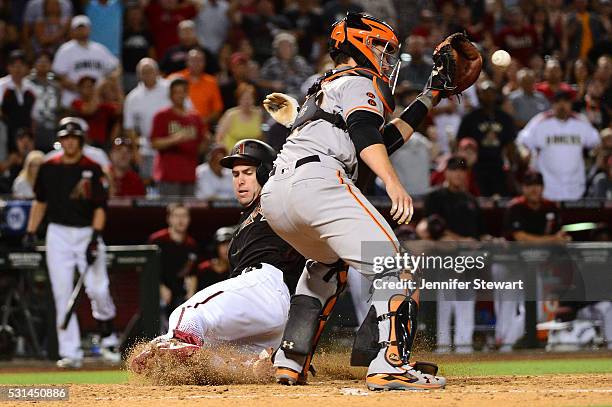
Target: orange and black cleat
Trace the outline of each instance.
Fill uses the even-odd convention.
[[[366,385],[371,390],[408,390],[417,391],[441,389],[445,387],[446,382],[445,378],[422,373],[414,369],[410,369],[402,373],[381,373],[368,375],[366,379]]]

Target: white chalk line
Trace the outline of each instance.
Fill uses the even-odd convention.
[[[311,397],[350,396],[366,396],[380,394],[391,394],[393,393],[380,391],[372,392],[359,389],[354,393],[345,391],[358,389],[342,389],[336,393],[285,393],[240,395],[222,394],[211,394],[176,396],[164,396],[160,397],[152,396],[105,397],[96,397],[95,401],[111,401],[115,400],[119,401],[154,400],[172,400],[195,399],[250,399],[271,397],[282,398]],[[549,394],[553,393],[570,394],[597,393],[595,394],[607,393],[612,393],[612,389],[546,389],[528,390],[512,389],[508,390],[464,389],[457,392],[454,391],[449,394],[455,395],[466,394],[491,394],[502,393],[525,394]],[[418,391],[422,393],[434,395],[439,394],[447,394],[447,390],[433,390],[431,391]]]

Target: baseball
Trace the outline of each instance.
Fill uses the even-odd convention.
[[[511,57],[509,53],[507,51],[503,50],[496,50],[492,55],[491,60],[493,64],[499,67],[505,68],[506,67],[511,63]]]

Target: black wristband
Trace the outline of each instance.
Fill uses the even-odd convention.
[[[420,125],[427,115],[432,106],[431,96],[426,94],[421,94],[401,113],[400,118],[402,120],[412,127],[413,131]]]

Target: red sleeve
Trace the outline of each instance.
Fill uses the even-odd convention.
[[[144,184],[139,175],[134,172],[135,173],[131,173],[131,177],[130,190],[128,191],[131,196],[145,196],[146,194],[146,190]]]
[[[79,112],[82,110],[83,102],[83,101],[79,99],[75,99],[71,104],[71,108],[76,111]]]

